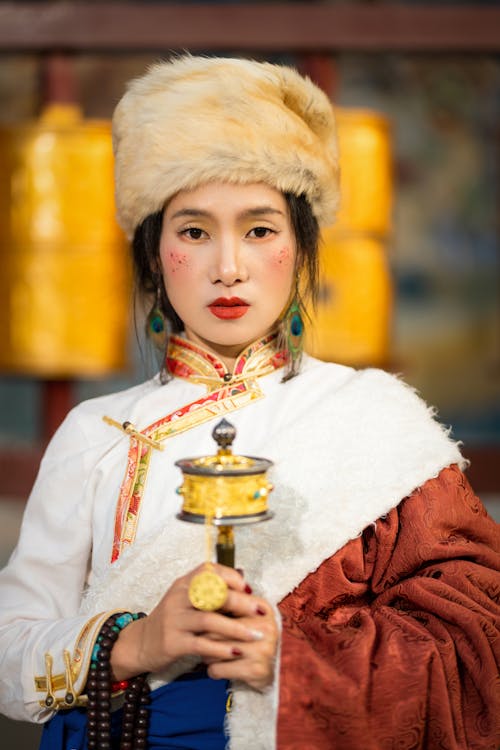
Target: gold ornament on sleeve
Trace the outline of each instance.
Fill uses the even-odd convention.
[[[183,484],[176,490],[183,498],[182,508],[177,517],[181,520],[205,525],[207,547],[205,569],[192,579],[189,589],[189,600],[196,609],[211,611],[220,609],[227,599],[227,584],[214,570],[212,560],[213,552],[213,534],[218,532],[215,546],[217,562],[234,568],[235,556],[234,527],[264,521],[273,517],[273,513],[268,510],[268,497],[273,488],[267,478],[267,472],[273,462],[263,458],[234,455],[231,449],[237,430],[224,418],[215,427],[212,434],[219,447],[215,455],[183,459],[176,462],[183,474]]]

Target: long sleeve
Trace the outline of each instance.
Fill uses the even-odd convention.
[[[496,750],[500,737],[500,692],[498,679],[500,607],[500,537],[497,525],[489,518],[457,467],[450,467],[423,485],[396,508],[312,572],[280,605],[283,622],[278,729],[278,750],[302,750],[312,748],[337,750],[393,748],[400,750]]]
[[[85,683],[92,644],[106,614],[91,618],[78,614],[81,595],[88,571],[91,548],[91,503],[87,483],[93,452],[74,415],[70,415],[60,429],[47,450],[25,512],[19,542],[6,568],[0,572],[0,710],[13,718],[43,722],[52,712],[39,704],[48,696],[53,705],[71,691],[77,696]],[[47,682],[48,672],[52,679]]]

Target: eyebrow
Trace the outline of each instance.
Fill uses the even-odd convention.
[[[285,215],[283,211],[277,209],[270,206],[261,206],[259,207],[252,208],[246,211],[242,212],[241,217],[257,217],[266,214],[277,214],[283,216]]]
[[[258,206],[243,211],[238,215],[238,219],[259,217],[264,215],[275,214],[285,216],[284,212],[270,206]],[[183,208],[173,214],[172,219],[185,217],[196,218],[209,218],[213,215],[208,211],[202,209],[188,208]]]

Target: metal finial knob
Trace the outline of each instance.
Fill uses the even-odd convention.
[[[236,435],[236,429],[232,424],[225,419],[222,419],[215,427],[212,432],[212,436],[221,449],[226,449],[231,446]]]

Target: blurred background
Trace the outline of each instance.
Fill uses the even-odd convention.
[[[337,225],[323,233],[321,296],[308,346],[313,354],[359,367],[380,366],[403,375],[438,412],[471,460],[469,477],[491,513],[500,521],[500,253],[498,240],[500,109],[500,10],[497,2],[327,2],[233,2],[0,2],[0,566],[5,564],[17,538],[22,511],[45,444],[70,407],[83,399],[126,387],[154,374],[158,361],[142,337],[143,312],[133,306],[127,243],[114,222],[110,117],[127,81],[154,62],[179,52],[244,56],[294,65],[312,77],[337,104],[344,197]],[[0,719],[2,747],[36,748],[39,729]]]

